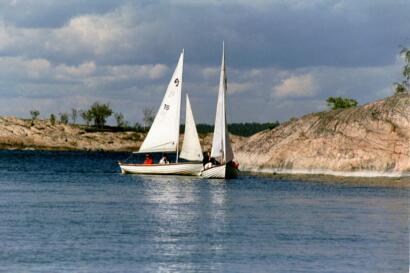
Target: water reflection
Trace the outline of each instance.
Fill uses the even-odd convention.
[[[140,177],[138,182],[144,184],[143,198],[147,204],[146,212],[151,221],[152,237],[146,239],[151,241],[159,258],[167,264],[167,268],[173,268],[178,271],[194,271],[197,262],[200,258],[205,256],[211,259],[217,256],[223,256],[227,249],[224,244],[224,237],[228,232],[229,226],[227,214],[227,193],[225,181],[216,181],[210,183],[206,180],[190,177],[160,176],[144,176],[142,182]],[[215,270],[220,267],[209,262],[208,269]],[[156,268],[161,272],[161,267]]]

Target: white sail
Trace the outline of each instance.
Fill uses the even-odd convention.
[[[202,161],[203,158],[202,151],[197,131],[192,111],[190,101],[188,95],[186,95],[186,109],[185,128],[184,139],[180,155],[180,158],[183,158],[187,160],[196,161]]]
[[[218,97],[216,113],[215,121],[215,125],[212,145],[211,156],[215,158],[220,160],[221,163],[232,161],[234,157],[230,142],[226,119],[226,103],[227,81],[225,62],[224,47],[223,45],[222,63],[221,64],[220,80]]]
[[[139,152],[170,152],[177,151],[179,138],[180,116],[181,91],[182,87],[183,67],[184,52],[182,51],[177,65],[173,75],[170,81],[164,97],[151,127],[144,141],[139,150]]]

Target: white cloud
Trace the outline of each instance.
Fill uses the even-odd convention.
[[[218,73],[219,73],[220,69],[216,67],[205,67],[204,69],[203,67],[201,72],[203,77],[206,78],[212,78],[217,77]]]
[[[280,84],[273,87],[273,95],[277,97],[310,97],[315,96],[317,92],[319,87],[313,76],[309,74],[302,75],[292,76],[284,80]]]
[[[74,53],[78,51],[84,50],[96,55],[100,55],[107,54],[112,49],[121,47],[125,36],[126,30],[123,26],[120,17],[114,17],[112,14],[104,16],[90,16],[90,15],[78,17],[71,19],[68,24],[62,28],[53,30],[52,35],[52,43],[49,44],[49,49],[55,51],[64,51],[68,50]],[[71,44],[71,47],[66,47],[67,43]]]
[[[233,82],[228,84],[228,89],[230,93],[240,93],[248,91],[252,91],[251,90],[253,87],[252,83],[248,82],[242,83]]]

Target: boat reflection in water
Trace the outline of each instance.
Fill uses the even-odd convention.
[[[139,176],[134,178],[140,183],[142,177],[144,191],[139,198],[143,198],[143,202],[147,204],[144,208],[148,208],[146,217],[149,221],[150,230],[146,233],[145,240],[149,240],[148,245],[152,245],[156,250],[159,256],[168,257],[170,261],[175,261],[177,270],[190,271],[198,267],[195,261],[205,256],[210,257],[222,257],[229,251],[224,242],[231,226],[227,221],[226,189],[223,182],[205,183],[201,178],[177,176]],[[207,271],[222,270],[222,266],[209,263]],[[166,269],[170,269],[169,262]],[[184,260],[183,264],[177,263]],[[186,261],[189,256],[189,262]]]

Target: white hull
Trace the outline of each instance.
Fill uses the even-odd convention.
[[[183,163],[161,164],[153,164],[149,165],[145,164],[133,164],[119,163],[119,165],[123,174],[154,174],[163,175],[167,174],[172,175],[188,175],[199,176],[203,167],[202,163]]]
[[[231,165],[224,164],[222,165],[214,166],[210,168],[206,169],[201,172],[201,176],[204,178],[219,179],[226,179],[235,178],[239,175],[239,170],[231,166]]]

